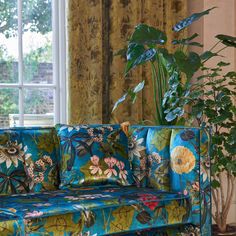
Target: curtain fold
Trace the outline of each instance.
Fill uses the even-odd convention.
[[[128,77],[124,78],[124,73],[125,60],[117,56],[113,56],[114,53],[125,46],[130,35],[136,25],[142,22],[159,28],[167,33],[169,43],[175,36],[171,29],[174,24],[179,20],[187,16],[187,0],[175,0],[171,1],[159,0],[68,0],[68,49],[69,65],[68,69],[69,91],[69,123],[108,123],[121,122],[128,120],[133,123],[137,123],[143,120],[152,120],[152,103],[151,78],[150,67],[137,67]],[[128,101],[121,105],[115,112],[111,114],[112,107],[117,99],[120,98],[129,87],[133,87],[144,78],[146,81],[146,86],[144,91],[138,95],[138,99],[133,106]]]

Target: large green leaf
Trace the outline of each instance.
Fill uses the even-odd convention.
[[[163,32],[159,30],[145,24],[140,24],[135,27],[135,30],[130,39],[130,42],[140,44],[164,44],[167,40],[166,34]]]
[[[222,43],[227,46],[232,47],[236,47],[236,37],[231,36],[227,35],[219,34],[220,35],[216,35],[215,37],[220,40],[221,40]]]
[[[214,7],[199,13],[195,13],[191,15],[191,16],[184,19],[179,22],[174,26],[173,26],[172,30],[176,32],[178,32],[182,30],[190,25],[194,22],[201,18],[203,16],[209,14],[209,12],[215,8],[217,7]]]
[[[132,69],[139,65],[140,65],[150,60],[155,56],[156,52],[157,51],[153,48],[151,48],[146,50],[143,45],[142,45],[131,43],[128,48],[127,55],[127,61],[125,71],[125,75]]]
[[[127,61],[125,71],[126,75],[130,69],[133,68],[133,65],[136,59],[140,57],[145,51],[145,49],[143,45],[138,44],[134,43],[130,43],[128,46],[126,57],[127,57]]]
[[[175,60],[173,56],[173,54],[169,53],[167,49],[163,48],[158,48],[157,50],[157,54],[162,56],[160,58],[160,59],[163,66],[165,67],[169,74],[172,74],[175,69],[176,69]]]
[[[188,78],[191,78],[195,72],[199,69],[201,65],[201,61],[199,56],[198,54],[194,52],[190,52],[189,55],[184,54],[184,52],[182,51],[176,51],[174,55],[176,62],[180,70],[185,73]]]
[[[127,59],[127,61],[131,61],[136,59],[137,58],[145,52],[145,50],[144,46],[139,44],[133,43],[129,43],[126,55]]]

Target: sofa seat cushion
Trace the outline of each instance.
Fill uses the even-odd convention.
[[[106,234],[157,227],[179,224],[184,224],[191,221],[189,196],[177,193],[166,192],[149,188],[125,187],[109,186],[81,188],[67,190],[60,190],[48,192],[24,194],[20,194],[1,197],[0,208],[5,209],[12,212],[26,223],[25,227],[28,233],[48,233],[52,231],[57,235],[60,235],[60,230],[69,234],[74,233],[86,233],[102,235]]]

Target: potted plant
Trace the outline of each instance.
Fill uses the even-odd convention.
[[[215,231],[218,231],[218,235],[236,235],[236,228],[227,224],[228,215],[233,199],[234,194],[236,190],[235,186],[236,174],[236,122],[235,118],[236,112],[235,100],[236,92],[236,71],[231,71],[226,73],[222,73],[224,67],[227,67],[230,63],[219,61],[215,68],[209,68],[204,66],[204,62],[201,66],[202,75],[196,78],[196,82],[191,83],[187,89],[180,85],[177,89],[182,94],[189,94],[186,96],[179,96],[179,94],[175,93],[176,89],[171,88],[166,94],[168,97],[164,105],[169,113],[173,109],[177,109],[184,110],[184,115],[188,117],[188,119],[197,121],[200,126],[206,127],[211,130],[211,173],[212,179],[211,183],[212,189],[212,197],[215,207],[215,212],[211,213],[213,218],[216,223]],[[220,40],[220,42],[224,43],[223,38],[231,39],[230,44],[235,46],[236,38],[232,39],[227,36],[217,36]],[[174,100],[178,100],[178,103],[172,103],[172,94],[176,94]],[[168,117],[170,120],[174,118],[171,113]],[[186,107],[187,105],[191,107],[189,111]]]
[[[203,83],[209,86],[209,91],[204,91],[204,99],[201,98],[197,99],[196,103],[193,107],[196,116],[201,119],[201,124],[210,127],[212,138],[211,164],[212,182],[212,198],[215,205],[216,209],[212,216],[216,223],[221,234],[218,235],[228,235],[224,232],[229,232],[233,231],[236,236],[236,229],[227,225],[228,214],[231,206],[234,194],[236,190],[235,186],[236,174],[236,122],[235,117],[236,111],[236,107],[233,100],[236,94],[236,72],[229,72],[222,76],[217,74],[218,71],[221,71],[221,67],[227,65],[227,63],[219,62],[217,67],[212,69]],[[225,184],[226,188],[222,188]]]
[[[216,37],[219,41],[209,50],[200,55],[195,52],[189,52],[186,48],[190,45],[202,47],[200,43],[193,41],[198,35],[194,34],[187,38],[173,40],[171,43],[178,46],[174,53],[169,53],[165,46],[167,41],[165,33],[153,27],[143,24],[139,24],[135,29],[128,42],[127,48],[120,50],[117,54],[122,56],[126,55],[127,61],[125,71],[125,75],[138,66],[148,63],[151,65],[152,75],[152,86],[154,97],[154,124],[158,125],[175,124],[183,124],[187,119],[191,124],[197,122],[199,126],[210,128],[212,140],[211,146],[212,182],[212,196],[217,210],[212,215],[218,227],[218,230],[222,233],[227,231],[227,218],[235,190],[236,162],[236,120],[235,122],[236,109],[233,99],[236,94],[236,72],[229,72],[222,75],[222,68],[230,64],[225,62],[220,61],[215,68],[208,68],[205,66],[207,61],[214,57],[220,56],[220,52],[228,47],[236,47],[236,38],[226,35],[217,35]],[[172,29],[176,32],[183,30],[197,20],[210,12],[214,7],[200,13],[196,13],[176,24]],[[134,104],[138,93],[145,87],[145,79],[143,81],[133,88],[128,90],[114,105],[113,111],[117,108],[119,104],[129,97]],[[226,195],[223,188],[223,179],[226,179]],[[216,52],[215,48],[220,43],[224,46]],[[202,71],[201,75],[197,77],[193,75],[198,71]]]

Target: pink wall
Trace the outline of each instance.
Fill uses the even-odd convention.
[[[199,21],[193,24],[189,31],[189,35],[190,35],[196,32],[200,35],[199,40],[201,42],[205,45],[203,49],[198,49],[198,51],[204,50],[208,50],[217,40],[213,37],[218,34],[225,34],[235,36],[236,34],[236,0],[229,0],[225,1],[219,0],[205,0],[197,1],[191,0],[193,1],[189,1],[189,15],[195,12],[200,12],[210,8],[216,6],[217,8],[211,11],[209,15],[207,15]],[[227,61],[231,62],[230,70],[236,70],[236,49],[229,48],[220,54],[226,57]],[[214,66],[216,62],[220,59],[218,58],[210,60],[209,65]]]
[[[200,12],[204,10],[208,9],[216,5],[218,8],[213,10],[211,13],[199,21],[193,24],[189,31],[189,36],[196,32],[200,35],[199,42],[204,44],[204,49],[198,49],[198,52],[204,51],[209,49],[213,46],[216,41],[217,40],[213,37],[218,34],[225,34],[233,36],[236,36],[236,0],[203,0],[197,1],[192,0],[188,2],[189,4],[189,15],[195,12]],[[224,60],[231,63],[227,70],[236,70],[236,49],[229,48],[220,53],[220,54],[226,57],[224,58],[217,58],[210,60],[208,66],[214,66],[220,60]],[[228,223],[236,222],[236,194],[235,194],[233,203],[231,209],[230,207],[230,212],[229,216]],[[193,51],[193,48],[189,49]],[[219,46],[222,47],[222,45]]]

